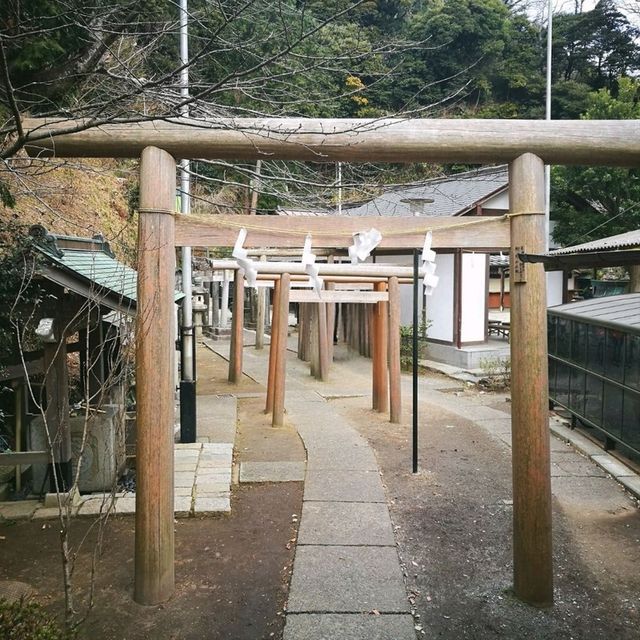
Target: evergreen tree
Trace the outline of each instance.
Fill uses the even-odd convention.
[[[556,221],[554,236],[555,240],[566,246],[621,233],[640,228],[640,172],[637,168],[583,167],[555,167],[552,174],[552,219]],[[583,117],[589,119],[640,119],[640,80],[630,78],[620,78],[616,84],[617,92],[604,88],[589,97],[589,108]]]

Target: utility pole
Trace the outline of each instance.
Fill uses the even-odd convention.
[[[551,94],[552,72],[552,48],[553,26],[553,0],[548,0],[547,11],[546,76],[546,101],[545,118],[547,121],[551,120]],[[549,251],[550,219],[551,172],[551,165],[545,165],[545,251]]]
[[[182,247],[182,288],[184,295],[182,310],[180,408],[181,442],[187,443],[196,441],[196,383],[194,355],[195,338],[193,324],[192,301],[192,278],[191,247]],[[187,0],[180,0],[180,92],[183,103],[180,108],[181,117],[189,117],[189,78],[188,63],[189,59],[188,44],[188,15]],[[180,163],[181,205],[181,214],[190,214],[190,161],[182,159]]]
[[[255,175],[251,182],[251,192],[250,215],[256,215],[257,213],[258,198],[261,184],[261,167],[262,161],[257,159],[255,169]]]
[[[337,166],[337,183],[338,187],[337,202],[337,215],[342,215],[342,163],[338,161]]]

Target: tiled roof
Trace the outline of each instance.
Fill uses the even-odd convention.
[[[631,329],[635,333],[640,333],[640,292],[620,295],[595,298],[561,305],[550,308],[548,312],[558,315],[627,330]]]
[[[640,230],[634,230],[628,232],[577,245],[566,247],[552,251],[545,255],[553,256],[587,252],[608,251],[640,247]]]
[[[421,215],[430,216],[453,216],[465,213],[495,193],[508,187],[507,166],[498,166],[466,172],[432,180],[417,186],[392,189],[364,204],[350,208],[343,205],[343,215],[354,216],[413,216],[417,207]]]
[[[36,225],[30,229],[30,234],[34,239],[34,247],[47,259],[42,271],[44,277],[69,287],[76,292],[84,296],[90,295],[99,303],[118,310],[133,313],[135,309],[137,294],[137,272],[116,259],[107,242],[100,236],[85,238],[65,236],[48,233],[42,226]]]

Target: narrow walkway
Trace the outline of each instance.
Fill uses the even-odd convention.
[[[309,377],[308,366],[289,354],[287,363],[286,420],[297,428],[307,451],[307,466],[302,514],[288,604],[284,640],[307,640],[323,638],[415,640],[415,632],[381,477],[371,447],[348,420],[338,415],[325,398],[348,394],[361,395],[369,392],[369,381],[360,376],[321,384]],[[266,382],[268,351],[258,352],[249,348],[244,351],[244,372],[259,382]],[[228,345],[211,343],[212,348],[225,358],[228,354]]]

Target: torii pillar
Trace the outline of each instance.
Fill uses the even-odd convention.
[[[174,354],[174,293],[175,271],[174,224],[176,169],[175,159],[163,150],[147,146],[142,152],[140,164],[140,189],[136,334],[136,366],[137,438],[136,458],[137,470],[135,546],[135,579],[134,598],[139,604],[154,605],[168,600],[174,592],[175,582],[174,559],[174,398],[173,366]]]
[[[538,157],[527,152],[514,160],[509,166],[511,223],[510,281],[511,285],[511,345],[512,451],[513,496],[514,591],[517,597],[535,606],[550,606],[553,602],[552,523],[550,470],[550,442],[548,408],[548,379],[546,286],[543,264],[524,264],[518,257],[519,253],[543,253],[545,242],[544,162]]]

